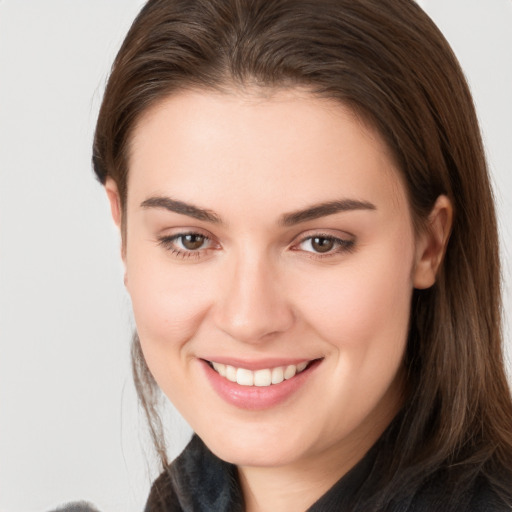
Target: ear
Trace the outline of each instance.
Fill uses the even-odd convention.
[[[125,239],[122,226],[122,212],[120,195],[118,189],[116,182],[111,178],[107,178],[105,184],[105,189],[109,201],[112,217],[119,230],[121,237],[121,258],[123,262],[125,270],[124,273],[124,283],[127,284],[126,262]]]
[[[116,182],[112,178],[108,177],[105,183],[105,188],[110,205],[112,217],[116,225],[120,229],[121,227],[121,219],[122,215],[121,210],[121,205],[119,191]]]
[[[447,246],[452,226],[453,216],[453,208],[450,200],[445,195],[441,195],[437,199],[435,204],[428,218],[427,224],[422,232],[418,237],[416,245],[416,263],[413,275],[413,286],[418,289],[425,289],[430,287],[435,283],[437,273],[441,265]]]

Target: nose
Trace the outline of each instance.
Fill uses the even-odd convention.
[[[294,315],[291,305],[288,301],[276,268],[265,258],[252,255],[246,257],[240,257],[229,265],[220,277],[219,294],[217,298],[214,310],[214,320],[218,328],[233,338],[241,342],[258,344],[290,329],[294,321]]]

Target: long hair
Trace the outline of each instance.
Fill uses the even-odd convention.
[[[334,99],[350,107],[378,130],[395,158],[407,192],[415,226],[421,230],[439,194],[447,194],[454,207],[454,224],[445,259],[433,288],[414,292],[406,360],[408,395],[394,439],[395,446],[386,473],[388,496],[414,484],[441,467],[458,466],[468,480],[477,467],[504,496],[511,492],[506,477],[512,472],[512,403],[505,372],[502,351],[499,250],[494,204],[476,114],[464,75],[446,40],[428,16],[411,0],[150,0],[135,20],[115,60],[99,114],[93,149],[93,167],[102,184],[108,176],[116,180],[124,209],[131,137],[139,117],[150,107],[181,89],[224,90],[247,87],[276,88],[306,87],[314,95]],[[136,335],[132,353],[136,386],[163,463],[167,464],[156,408],[156,384],[149,372]]]

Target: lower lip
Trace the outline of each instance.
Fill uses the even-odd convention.
[[[261,410],[271,408],[282,403],[294,395],[306,382],[319,365],[321,360],[314,361],[304,370],[290,379],[282,381],[282,383],[263,387],[253,386],[242,386],[236,383],[232,382],[221,376],[204,360],[200,360],[207,377],[211,385],[218,395],[228,403],[242,409],[255,410]]]

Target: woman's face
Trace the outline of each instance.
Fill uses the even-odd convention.
[[[182,92],[163,101],[144,115],[134,131],[130,153],[125,248],[126,284],[132,300],[136,323],[146,361],[160,387],[215,454],[241,466],[265,466],[319,464],[326,468],[331,457],[357,460],[379,436],[400,407],[403,383],[401,370],[407,337],[411,295],[418,273],[422,244],[415,238],[404,187],[381,138],[345,107],[296,89],[269,93],[244,93]],[[108,183],[111,199],[115,203],[115,185]]]

